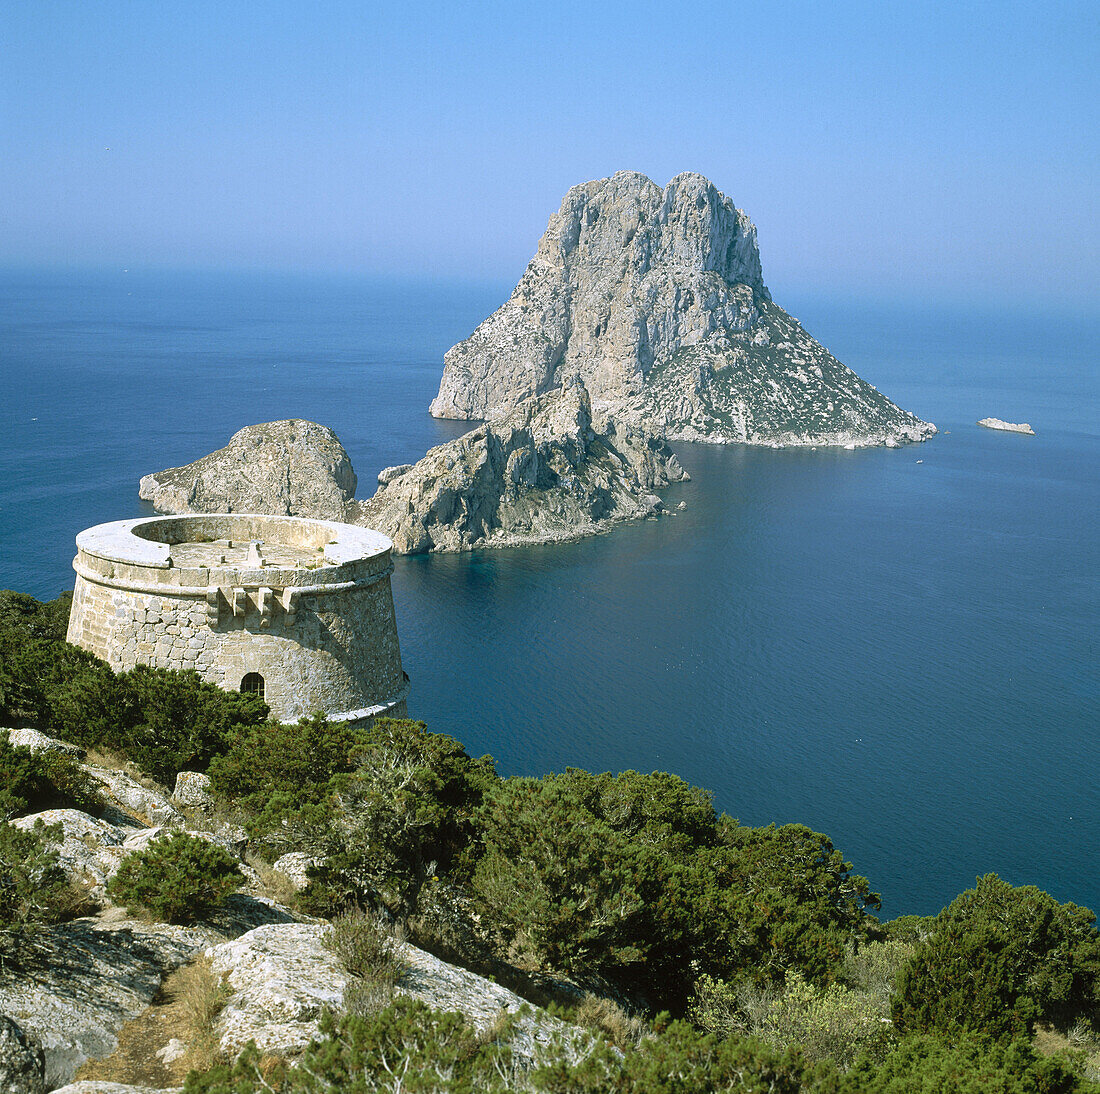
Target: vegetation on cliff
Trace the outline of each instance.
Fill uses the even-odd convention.
[[[588,1032],[545,1043],[534,1066],[514,1067],[506,1022],[490,1036],[479,1036],[465,1019],[380,993],[328,1027],[297,1069],[251,1055],[187,1081],[190,1093],[374,1089],[381,1061],[407,1077],[407,1090],[669,1091],[722,1090],[1100,1092],[1084,1051],[1038,1052],[1053,1045],[1095,1045],[1100,986],[1100,936],[1092,912],[988,875],[934,917],[877,922],[878,896],[826,836],[799,825],[750,827],[715,812],[709,793],[667,773],[592,774],[574,769],[540,778],[499,776],[490,757],[472,758],[460,743],[415,721],[386,719],[358,729],[317,716],[290,726],[265,721],[263,704],[204,685],[195,675],[144,670],[118,675],[62,641],[62,606],[0,593],[0,717],[34,722],[87,745],[118,750],[154,777],[168,778],[183,766],[208,768],[220,816],[243,823],[253,849],[271,860],[289,850],[306,851],[313,863],[301,907],[329,917],[357,908],[402,927],[416,944],[523,989],[532,1000],[573,1000],[565,1016]],[[32,753],[0,738],[0,932],[71,914],[53,847],[58,831],[7,819],[62,803],[91,809],[77,763],[62,753]],[[233,861],[207,842],[178,834],[123,862],[109,891],[117,900],[169,920],[187,919],[213,909],[237,881]]]

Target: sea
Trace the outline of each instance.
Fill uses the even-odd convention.
[[[572,544],[396,559],[393,583],[403,660],[412,681],[410,714],[494,760],[506,776],[565,770],[667,770],[711,791],[716,808],[753,825],[798,822],[825,833],[883,897],[882,916],[934,913],[988,871],[1100,911],[1100,375],[1100,318],[1050,309],[850,300],[839,294],[789,298],[776,297],[840,358],[902,406],[940,426],[933,440],[893,451],[674,445],[692,481],[668,489],[666,503],[686,509]],[[136,495],[140,475],[198,459],[244,425],[297,416],[332,426],[348,449],[366,497],[380,468],[411,461],[470,427],[429,417],[445,352],[506,298],[511,285],[292,274],[69,269],[0,271],[0,585],[50,599],[73,585],[74,536],[84,527],[149,511]],[[1035,437],[978,428],[984,416],[1032,423]]]

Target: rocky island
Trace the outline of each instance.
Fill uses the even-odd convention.
[[[603,416],[594,416],[587,391],[578,383],[522,403],[511,413],[430,451],[417,464],[387,469],[379,475],[379,489],[371,500],[349,505],[349,521],[380,530],[393,540],[396,552],[455,551],[487,546],[515,546],[572,539],[607,530],[613,523],[654,515],[664,507],[654,490],[688,477],[665,442]]]
[[[614,523],[656,515],[665,510],[657,490],[688,477],[666,442],[593,412],[586,388],[576,383],[528,401],[509,414],[429,451],[419,462],[381,471],[377,493],[365,502],[352,498],[357,479],[345,450],[332,430],[309,421],[293,420],[247,426],[236,433],[226,447],[185,466],[142,477],[140,495],[163,513],[258,512],[333,519],[375,529],[393,539],[395,553],[462,550],[564,541],[608,530]]]
[[[311,421],[291,419],[248,426],[234,433],[226,446],[190,464],[146,475],[139,482],[139,497],[152,502],[156,511],[166,513],[251,512],[342,521],[346,503],[354,497],[357,479],[345,449],[332,430]]]
[[[1012,423],[993,417],[988,417],[978,421],[977,425],[991,429],[1021,433],[1031,435],[1035,435],[1034,431],[1029,423]]]
[[[678,174],[663,189],[638,172],[621,172],[570,188],[509,300],[445,355],[444,374],[430,413],[441,418],[491,419],[509,413],[530,397],[545,394],[579,375],[590,393],[594,409],[669,440],[786,445],[873,445],[925,440],[936,428],[900,408],[838,361],[773,300],[763,278],[755,228],[745,213],[700,174]]]

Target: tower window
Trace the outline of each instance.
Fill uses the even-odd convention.
[[[259,673],[251,672],[243,677],[239,689],[242,694],[255,696],[262,700],[265,700],[265,682],[263,677]]]

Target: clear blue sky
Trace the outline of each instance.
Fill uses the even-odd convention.
[[[299,268],[515,280],[569,185],[624,169],[641,170],[661,184],[683,169],[703,172],[752,216],[758,227],[766,278],[775,292],[837,292],[1088,305],[1096,302],[1100,2],[835,3],[825,2],[508,3],[179,0],[28,0],[6,4],[0,19],[0,263]]]

